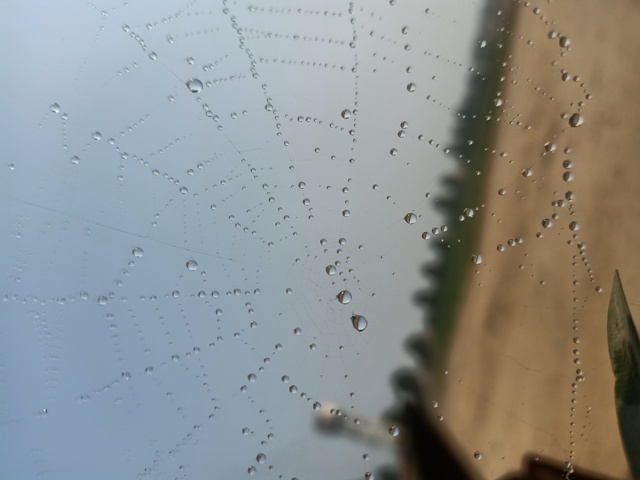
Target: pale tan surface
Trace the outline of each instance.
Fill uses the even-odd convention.
[[[503,84],[502,95],[505,100],[489,170],[484,205],[475,221],[481,222],[477,251],[485,258],[482,265],[472,267],[456,320],[459,325],[449,361],[446,389],[433,413],[439,413],[469,456],[481,450],[484,458],[474,463],[488,479],[519,469],[523,453],[534,452],[567,461],[574,450],[574,464],[622,478],[628,474],[617,428],[613,399],[613,383],[606,341],[606,313],[613,271],[618,267],[634,316],[640,319],[640,2],[628,0],[557,0],[533,2],[530,7],[517,6],[516,37],[508,67],[515,67]],[[560,114],[576,112],[582,100],[585,124],[572,129]],[[558,41],[547,38],[552,29],[571,38],[571,46],[564,57]],[[566,190],[574,191],[573,216],[566,202],[563,208],[551,207],[551,201],[563,198]],[[575,406],[570,401],[577,368],[583,368],[586,380],[578,385]],[[575,181],[564,183],[562,161],[572,159]],[[560,216],[552,228],[544,229],[540,221],[555,212]],[[561,80],[561,68],[581,77],[579,82]],[[581,226],[574,241],[567,224],[575,219]],[[559,150],[545,154],[544,143],[554,141]],[[581,365],[574,365],[572,349],[579,348]],[[507,240],[519,236],[524,242],[509,248]],[[520,171],[529,166],[534,173],[526,179]],[[587,244],[582,259],[577,242]],[[539,5],[545,20],[531,11]],[[497,252],[496,245],[505,244],[506,252]],[[509,191],[504,197],[497,194],[500,187]],[[574,148],[571,154],[562,153],[566,146]],[[604,293],[595,293],[596,285],[602,285]],[[574,318],[579,322],[577,332],[572,329]],[[593,270],[594,283],[590,281],[588,266]],[[580,337],[580,344],[573,344],[574,336]],[[594,96],[586,101],[585,91]],[[522,126],[509,124],[521,120]]]

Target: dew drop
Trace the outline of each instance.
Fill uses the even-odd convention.
[[[194,260],[190,260],[186,262],[186,267],[189,271],[193,271],[197,270],[198,266],[198,263]]]
[[[354,329],[355,329],[359,332],[363,331],[367,328],[368,324],[367,320],[364,316],[356,314],[351,315],[351,321]]]
[[[417,219],[417,216],[413,213],[407,213],[404,218],[405,222],[408,224],[412,224],[416,223]]]
[[[569,118],[569,125],[572,127],[576,127],[581,126],[584,122],[584,118],[581,114],[577,113],[573,113]]]
[[[338,293],[337,298],[339,302],[343,304],[347,304],[351,301],[352,297],[351,293],[347,290],[343,290]]]
[[[193,93],[199,93],[203,90],[203,86],[202,82],[198,79],[190,79],[186,84],[189,90]]]

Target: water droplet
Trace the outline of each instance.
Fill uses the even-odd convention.
[[[414,92],[416,89],[416,85],[413,83],[409,83],[406,88],[408,92]]]
[[[541,223],[544,228],[549,228],[553,226],[553,221],[550,219],[547,218],[543,219]]]
[[[191,271],[193,271],[197,270],[198,266],[198,263],[194,260],[190,260],[186,262],[186,268]]]
[[[561,36],[559,39],[559,43],[561,47],[566,48],[570,46],[571,44],[571,39],[565,36]]]
[[[569,225],[569,229],[572,231],[576,231],[580,228],[578,222],[572,221]]]
[[[143,249],[139,247],[135,247],[132,251],[133,256],[136,257],[142,257],[144,252],[143,253]]]
[[[478,265],[482,263],[483,260],[481,255],[479,254],[473,254],[471,258],[471,260],[474,264]]]
[[[108,301],[108,298],[105,296],[99,296],[97,300],[99,305],[106,305]]]
[[[350,211],[345,209],[345,210],[342,211],[342,216],[345,217],[345,218],[350,216]]]
[[[267,458],[267,456],[263,453],[259,453],[256,457],[256,461],[260,464],[264,464],[266,462]]]
[[[481,460],[483,457],[482,453],[479,451],[475,451],[473,455],[475,460]]]
[[[533,172],[532,172],[531,168],[526,168],[521,171],[523,172],[521,172],[524,177],[528,177],[532,176]]]
[[[313,407],[313,409],[317,411],[318,410],[320,410],[322,406],[320,402],[314,402]]]
[[[97,131],[95,131],[94,133],[93,131],[92,138],[97,141],[98,141],[102,139],[102,135],[101,132]]]
[[[80,158],[77,156],[72,156],[71,159],[70,158],[72,164],[76,165],[80,163]]]
[[[352,113],[349,109],[344,109],[341,113],[341,117],[344,119],[348,119],[351,117]]]
[[[199,93],[203,90],[203,86],[202,82],[198,79],[190,79],[186,84],[189,90],[193,93]]]
[[[407,213],[404,218],[404,219],[408,224],[412,224],[416,223],[417,219],[417,216],[413,213]]]
[[[572,127],[576,127],[581,126],[584,122],[584,118],[581,114],[577,113],[573,113],[569,118],[569,125]]]
[[[391,436],[396,437],[399,435],[400,431],[400,429],[396,426],[390,426],[388,430]]]
[[[325,270],[328,275],[335,275],[337,272],[337,270],[335,266],[333,265],[328,265]]]
[[[338,293],[337,298],[339,302],[343,304],[347,304],[351,301],[352,297],[351,293],[347,290],[343,290]]]
[[[155,52],[151,52],[148,54],[148,58],[152,60],[156,60],[157,58],[157,54]]]
[[[253,466],[248,467],[248,471],[247,469],[249,475],[254,475],[256,472],[256,468]]]
[[[356,314],[351,315],[351,321],[354,329],[355,329],[359,332],[363,331],[367,328],[368,324],[367,320],[364,316]]]

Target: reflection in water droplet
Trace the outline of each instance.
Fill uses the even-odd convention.
[[[347,304],[351,301],[352,297],[351,293],[347,290],[342,290],[342,291],[338,293],[337,298],[339,302],[343,304]]]
[[[359,332],[363,331],[367,328],[368,324],[367,320],[364,316],[356,314],[351,315],[351,321],[354,329],[355,329]]]
[[[198,79],[190,79],[186,84],[189,90],[193,93],[198,93],[202,91],[203,87],[203,86],[202,82]]]
[[[186,266],[188,270],[193,271],[197,270],[198,266],[198,263],[194,260],[190,260],[186,262]]]
[[[408,224],[412,224],[416,223],[417,219],[417,216],[413,213],[407,213],[404,218],[404,219]]]
[[[569,125],[572,127],[577,127],[583,124],[584,122],[584,118],[581,114],[577,113],[575,113],[570,116],[569,121]]]

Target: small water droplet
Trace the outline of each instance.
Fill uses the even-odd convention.
[[[97,131],[95,131],[94,133],[93,131],[92,138],[97,141],[98,141],[102,139],[102,135],[101,132]]]
[[[479,254],[473,254],[471,258],[471,260],[474,264],[478,265],[482,263],[483,260],[481,255]]]
[[[97,300],[99,305],[106,305],[108,301],[108,298],[105,296],[99,296]]]
[[[199,93],[203,90],[203,86],[202,82],[198,79],[190,79],[186,84],[189,90],[193,93]]]
[[[333,265],[328,265],[325,270],[328,275],[335,275],[337,272],[337,270],[335,266]]]
[[[341,113],[341,117],[344,119],[348,119],[351,117],[352,113],[349,109],[344,109]]]
[[[337,298],[339,302],[343,304],[347,304],[351,301],[352,297],[351,293],[347,290],[343,290],[338,293]]]
[[[136,257],[142,257],[144,252],[143,253],[143,249],[139,247],[135,247],[132,251],[133,256]]]
[[[368,324],[367,320],[364,316],[356,314],[351,315],[351,321],[354,329],[355,329],[359,332],[363,331],[367,328]]]
[[[581,114],[577,113],[573,113],[569,118],[569,125],[572,127],[576,127],[581,126],[584,122],[584,118]]]
[[[409,83],[406,88],[408,92],[414,92],[416,89],[416,85],[413,83]]]
[[[483,454],[479,451],[475,451],[473,455],[475,460],[481,460],[483,458]]]
[[[407,213],[404,218],[405,222],[409,224],[413,224],[416,223],[417,219],[417,216],[413,213]]]
[[[186,268],[191,271],[193,271],[197,270],[198,266],[198,263],[194,260],[190,260],[186,262]]]
[[[262,453],[260,453],[256,456],[256,460],[259,464],[263,464],[266,462],[267,458],[266,454]]]

